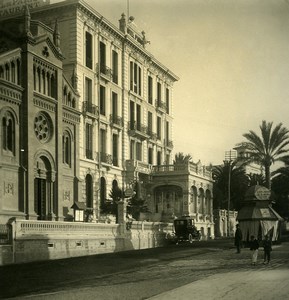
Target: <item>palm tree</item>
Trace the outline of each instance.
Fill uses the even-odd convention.
[[[192,160],[192,156],[189,154],[184,154],[183,152],[179,152],[175,154],[175,158],[173,162],[175,164],[186,164]]]
[[[229,184],[228,186],[229,176],[230,171],[230,193],[231,195],[230,208],[233,209],[239,210],[240,208],[249,184],[249,179],[245,172],[244,166],[236,166],[237,162],[235,161],[232,163],[225,162],[225,165],[214,166],[212,171],[214,182],[213,186],[214,204],[214,208],[228,209],[228,192]]]
[[[251,130],[243,135],[247,140],[245,144],[251,152],[251,156],[247,163],[255,162],[263,166],[265,170],[266,187],[271,188],[271,173],[270,171],[271,165],[278,161],[282,161],[288,152],[289,150],[287,147],[289,143],[289,130],[280,123],[274,128],[272,128],[273,122],[267,122],[263,120],[260,126],[261,133],[261,137]]]

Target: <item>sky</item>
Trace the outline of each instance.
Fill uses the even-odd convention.
[[[122,12],[134,16],[138,29],[146,31],[146,37],[150,42],[146,49],[157,59],[177,75],[181,79],[174,84],[173,101],[173,115],[174,119],[173,130],[174,152],[182,152],[191,154],[195,162],[200,159],[203,164],[220,164],[224,159],[225,152],[244,140],[242,135],[250,130],[260,133],[259,127],[262,120],[271,121],[276,125],[280,122],[289,129],[289,0],[128,0],[117,0],[86,0],[92,7],[117,27]]]

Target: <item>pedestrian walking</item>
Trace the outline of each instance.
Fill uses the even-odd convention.
[[[272,244],[271,240],[268,235],[265,235],[265,238],[263,242],[264,254],[264,260],[263,264],[269,264],[271,258]]]
[[[252,265],[256,265],[258,256],[259,243],[257,239],[252,235],[251,234],[250,246],[250,250],[253,251],[252,254]]]
[[[242,232],[239,226],[239,224],[236,224],[235,238],[234,243],[236,247],[237,251],[237,253],[240,253],[241,252],[242,240]]]

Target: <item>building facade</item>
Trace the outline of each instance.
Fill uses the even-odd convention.
[[[5,16],[2,21],[3,45],[0,56],[1,70],[1,107],[2,145],[11,150],[2,150],[0,171],[5,178],[0,214],[10,217],[45,220],[73,220],[73,206],[75,202],[84,203],[92,221],[97,222],[101,220],[101,207],[110,197],[113,188],[118,187],[123,191],[137,185],[138,198],[146,200],[150,213],[143,216],[146,220],[169,221],[175,216],[191,215],[204,231],[204,235],[213,236],[212,187],[211,172],[199,162],[177,166],[172,164],[173,138],[173,85],[179,78],[151,54],[146,47],[148,43],[145,34],[138,29],[133,18],[122,14],[117,28],[82,0],[72,0],[35,7],[29,12],[23,17],[23,9],[16,17],[25,22],[19,35],[25,37],[24,42],[19,38],[19,45],[9,44],[9,36],[12,31],[7,24],[15,22],[15,17]],[[6,65],[14,72],[14,66],[19,66],[21,81],[11,82],[12,75],[6,75]],[[13,102],[7,95],[6,89],[10,88],[14,90]],[[12,131],[14,138],[5,141]]]
[[[59,47],[59,35],[57,23],[53,25],[54,30],[40,22],[31,20],[29,11],[27,7],[20,18],[1,21],[0,80],[1,155],[0,160],[1,185],[0,192],[0,219],[2,224],[13,218],[43,220],[63,220],[66,216],[69,209],[69,199],[74,198],[77,193],[77,174],[79,170],[77,141],[78,141],[80,114],[78,110],[79,95],[63,73],[63,55]]]

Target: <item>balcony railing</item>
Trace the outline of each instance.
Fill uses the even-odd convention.
[[[140,137],[141,138],[147,138],[149,137],[148,132],[148,127],[145,125],[135,121],[129,121],[128,124],[128,130],[130,135],[134,136],[136,135]]]
[[[106,152],[98,152],[97,155],[97,159],[104,163],[112,165],[113,163],[112,155],[110,154],[104,153]]]
[[[156,98],[155,103],[156,108],[164,112],[165,112],[167,111],[167,107],[166,103],[160,100],[161,99],[157,99]]]
[[[123,118],[119,116],[111,114],[110,117],[110,121],[111,125],[115,125],[119,127],[123,127]]]
[[[98,106],[95,105],[87,101],[84,101],[83,104],[83,108],[82,110],[84,114],[91,113],[89,114],[96,116],[97,118],[98,114]]]
[[[97,64],[96,67],[96,71],[97,75],[100,75],[104,77],[109,80],[111,80],[112,76],[112,70],[110,68],[103,64]]]
[[[157,134],[150,129],[148,127],[147,134],[148,134],[150,139],[154,141],[158,140],[157,139]]]
[[[166,147],[171,148],[173,148],[173,141],[171,140],[165,140],[165,143]]]

